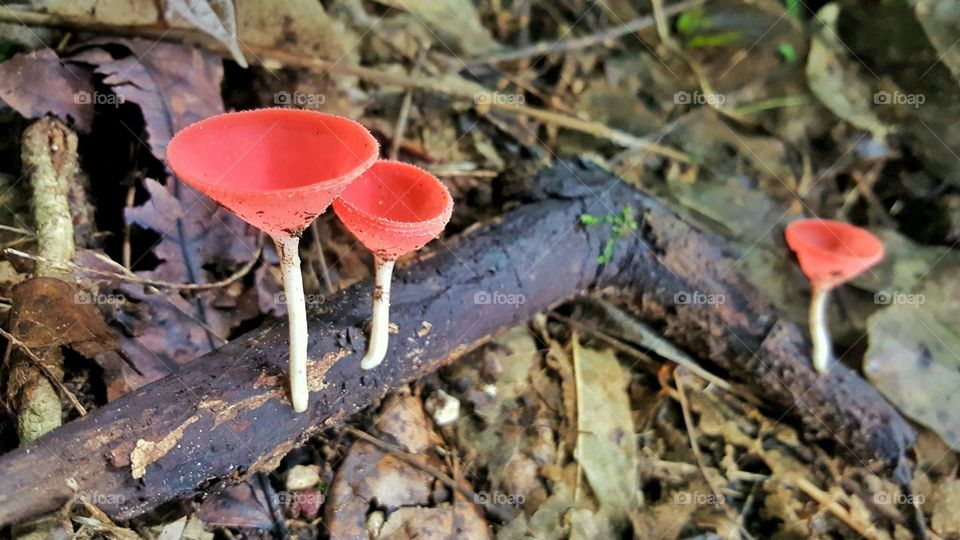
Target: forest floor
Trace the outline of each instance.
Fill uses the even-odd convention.
[[[2,375],[4,410],[0,410],[0,452],[7,452],[51,430],[161,377],[250,330],[286,315],[277,253],[261,234],[178,181],[165,166],[167,144],[175,133],[197,120],[229,110],[293,106],[357,119],[380,139],[383,155],[419,164],[443,180],[456,200],[448,237],[520,204],[510,189],[517,173],[572,157],[593,161],[722,239],[738,261],[733,268],[769,298],[780,317],[806,327],[810,288],[783,238],[785,224],[802,217],[837,218],[870,229],[886,246],[884,261],[834,294],[829,314],[837,357],[874,385],[916,429],[910,492],[826,442],[809,440],[787,411],[763,405],[709,371],[691,369],[691,358],[678,349],[642,347],[659,333],[636,321],[614,331],[596,313],[624,317],[615,305],[578,300],[539,315],[292,450],[275,468],[127,521],[117,522],[99,510],[101,494],[79,494],[61,513],[0,531],[14,538],[451,538],[605,538],[913,538],[910,510],[919,508],[929,537],[960,538],[960,415],[959,254],[960,230],[960,46],[960,1],[875,2],[591,0],[296,0],[93,0],[83,3],[56,0],[0,5],[0,244],[0,298],[4,328],[24,346],[8,345]],[[328,212],[309,228],[301,244],[307,301],[321,304],[338,290],[371,277],[372,258]],[[100,339],[39,338],[17,320],[83,320]],[[600,208],[582,217],[582,225],[611,227],[611,244],[638,228],[627,208]],[[22,287],[34,275],[81,281],[63,303],[39,303],[50,290]],[[677,302],[724,303],[726,299],[692,290]],[[64,238],[55,203],[68,206],[74,234]],[[43,178],[66,179],[58,198],[44,195]],[[523,304],[525,297],[504,293],[475,301]],[[64,123],[52,129],[36,119],[53,116]],[[29,134],[35,125],[47,129],[39,142]]]

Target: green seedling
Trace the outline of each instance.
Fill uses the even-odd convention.
[[[779,44],[777,50],[787,63],[792,63],[796,61],[797,55],[795,50],[793,46],[789,43],[784,42]]]
[[[612,214],[604,216],[596,216],[589,214],[582,214],[580,217],[581,224],[588,226],[594,226],[604,224],[609,224],[611,228],[611,234],[604,246],[602,253],[596,261],[600,264],[604,264],[610,261],[612,257],[615,244],[618,239],[625,236],[639,227],[633,216],[633,209],[629,207],[625,207],[619,214]]]

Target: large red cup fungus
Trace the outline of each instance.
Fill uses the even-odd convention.
[[[449,192],[439,180],[422,169],[408,164],[386,160],[377,162],[347,188],[333,204],[334,210],[344,224],[364,246],[374,253],[376,264],[376,279],[370,341],[366,354],[361,362],[362,369],[372,369],[381,363],[386,354],[388,339],[390,290],[392,272],[396,258],[418,249],[440,234],[451,217],[453,202]]]
[[[880,240],[866,230],[843,222],[821,219],[801,219],[791,223],[786,227],[785,236],[787,244],[796,253],[800,267],[812,284],[812,297],[810,309],[810,329],[813,348],[813,365],[821,374],[829,369],[832,354],[827,317],[827,300],[830,292],[833,288],[854,278],[879,262],[885,253]]]
[[[290,328],[290,372],[291,398],[295,412],[303,412],[307,409],[309,392],[306,374],[307,346],[306,313],[298,249],[300,233],[354,180],[376,161],[379,144],[363,126],[346,118],[309,111],[290,109],[261,109],[214,116],[187,127],[175,136],[167,150],[169,164],[178,177],[272,237],[280,257]]]

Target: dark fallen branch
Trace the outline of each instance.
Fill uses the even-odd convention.
[[[722,250],[720,241],[685,222],[653,199],[594,167],[561,162],[531,182],[537,193],[498,219],[437,247],[432,255],[397,273],[391,318],[400,326],[381,368],[362,373],[358,364],[366,343],[361,328],[369,314],[370,288],[366,283],[341,292],[311,317],[312,402],[308,413],[293,414],[286,395],[287,329],[280,322],[247,334],[165,378],[136,391],[54,431],[36,443],[0,457],[0,523],[10,523],[58,508],[71,494],[64,479],[73,478],[82,492],[114,518],[131,518],[169,500],[193,495],[216,479],[236,480],[255,471],[270,469],[297,443],[377,401],[393,388],[438,368],[497,333],[569,298],[610,287],[635,306],[635,315],[664,330],[667,337],[748,387],[769,405],[799,421],[815,438],[832,440],[858,462],[889,470],[897,465],[914,440],[912,430],[869,384],[841,365],[822,378],[810,368],[805,335],[796,325],[780,321],[759,293],[731,269],[735,259]],[[579,215],[615,213],[632,206],[640,226],[635,235],[618,239],[612,259],[605,266],[596,263],[610,230],[578,225]],[[724,304],[676,304],[675,295],[682,291],[724,295]],[[335,362],[324,385],[316,376],[322,365]]]

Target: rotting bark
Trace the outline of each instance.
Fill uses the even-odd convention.
[[[396,273],[392,316],[400,331],[391,337],[388,358],[376,370],[362,371],[358,363],[366,347],[362,326],[369,316],[370,282],[340,292],[310,318],[310,406],[306,414],[293,413],[286,392],[287,329],[281,321],[247,334],[222,348],[55,431],[36,444],[0,457],[0,523],[9,523],[57,508],[71,495],[64,478],[74,478],[83,493],[96,495],[106,513],[118,519],[134,517],[168,500],[191,496],[219,477],[230,480],[273,467],[297,443],[378,400],[395,387],[446,364],[498,332],[574,296],[609,288],[636,305],[635,315],[665,330],[667,337],[749,387],[771,407],[787,412],[815,437],[832,440],[857,462],[888,471],[897,466],[913,442],[913,431],[867,382],[841,364],[822,377],[812,370],[805,330],[777,318],[770,304],[732,268],[736,259],[722,249],[722,241],[686,222],[659,203],[594,166],[562,162],[535,178],[523,205],[438,247],[429,255]],[[632,207],[640,225],[635,235],[620,238],[608,264],[596,263],[610,231],[577,225],[580,214],[618,213],[626,206]],[[682,291],[725,295],[723,304],[677,304],[676,295]],[[334,361],[323,385],[316,375]]]

